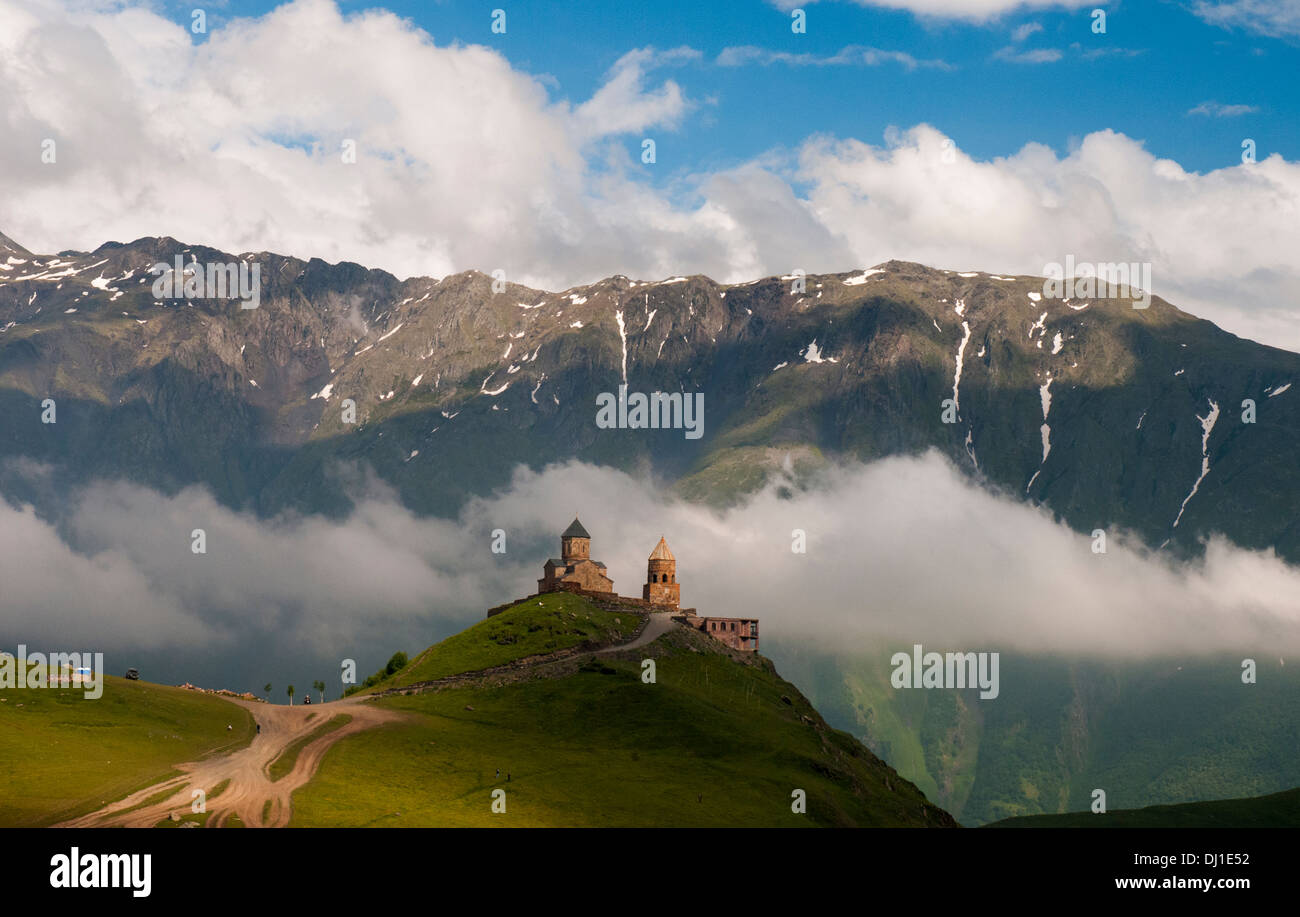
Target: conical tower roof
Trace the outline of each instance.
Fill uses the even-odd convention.
[[[591,537],[582,525],[576,515],[573,521],[563,533],[561,537],[565,538],[576,537],[589,539]]]
[[[649,560],[662,560],[675,561],[675,557],[667,546],[665,538],[661,536],[661,538],[649,557]]]

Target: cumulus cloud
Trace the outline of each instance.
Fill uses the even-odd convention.
[[[579,106],[574,112],[580,140],[639,130],[658,125],[671,126],[679,122],[691,106],[680,86],[670,79],[656,90],[647,90],[645,84],[647,74],[651,69],[701,59],[700,51],[684,47],[662,52],[650,48],[633,50],[623,55],[607,75],[606,81],[591,99]]]
[[[945,146],[945,135],[925,125],[889,135],[883,148],[852,140],[814,139],[800,150],[800,175],[810,186],[808,197],[821,223],[839,228],[849,248],[860,255],[892,256],[957,268],[1041,274],[1046,263],[1062,263],[1071,252],[1077,262],[1152,262],[1155,293],[1240,335],[1300,351],[1294,287],[1300,278],[1293,256],[1300,216],[1300,165],[1276,156],[1198,174],[1148,152],[1141,143],[1109,130],[1087,135],[1064,157],[1039,144],[1029,144],[1012,156],[982,162]]]
[[[407,275],[502,267],[513,280],[543,284],[564,270],[590,278],[655,233],[658,215],[636,213],[641,190],[614,170],[593,170],[588,163],[611,134],[675,124],[691,105],[675,81],[650,85],[648,71],[690,59],[690,51],[631,51],[615,65],[603,86],[581,106],[551,99],[541,81],[514,69],[500,52],[481,46],[440,46],[409,22],[382,10],[344,16],[331,0],[297,0],[256,19],[233,19],[196,46],[185,28],[144,9],[71,10],[58,0],[18,0],[0,7],[0,115],[12,140],[0,154],[0,187],[7,200],[7,233],[37,248],[93,247],[103,240],[167,234],[240,252],[265,250],[362,262]],[[669,225],[674,261],[692,242]],[[41,143],[48,138],[57,143],[55,165],[40,162]],[[344,162],[344,145],[355,142],[356,163]]]
[[[1132,657],[1229,651],[1287,653],[1300,647],[1300,572],[1268,552],[1250,552],[1216,539],[1195,562],[1176,562],[1112,531],[1105,555],[1093,553],[1091,539],[1054,522],[1048,512],[982,489],[936,454],[836,469],[817,488],[788,496],[774,487],[723,513],[666,498],[655,482],[575,462],[535,472],[521,468],[502,493],[472,501],[457,519],[417,519],[375,484],[346,520],[286,517],[267,522],[223,508],[198,488],[166,496],[129,484],[97,484],[79,493],[55,520],[42,520],[28,507],[0,506],[0,582],[5,583],[5,632],[13,643],[109,651],[111,660],[149,649],[167,651],[176,680],[200,670],[260,684],[267,672],[298,669],[306,679],[333,672],[343,657],[378,665],[395,648],[415,650],[480,618],[487,607],[528,594],[576,508],[593,537],[593,556],[605,562],[620,594],[640,595],[648,553],[663,534],[678,558],[684,603],[714,615],[759,615],[769,648],[812,642],[844,651],[891,642],[1013,652]],[[205,529],[207,554],[191,553],[192,531]],[[807,553],[791,552],[794,529],[806,532]],[[505,530],[506,554],[490,550],[495,529]]]
[[[717,171],[679,175],[661,187],[649,181],[633,149],[645,133],[673,130],[702,106],[685,87],[703,60],[693,49],[635,49],[621,56],[589,99],[555,98],[544,79],[516,69],[499,50],[475,45],[440,45],[408,21],[379,10],[344,16],[331,0],[295,0],[257,19],[232,19],[196,46],[185,27],[141,7],[50,0],[11,0],[0,7],[0,115],[9,139],[0,149],[0,193],[6,202],[3,231],[26,247],[46,252],[163,234],[236,252],[268,250],[383,267],[401,276],[502,269],[510,280],[555,290],[618,273],[648,279],[700,272],[729,283],[802,269],[839,272],[897,258],[953,268],[1034,274],[1073,253],[1077,261],[1151,261],[1156,293],[1241,335],[1300,351],[1299,270],[1293,257],[1300,206],[1300,166],[1261,149],[1261,161],[1196,173],[1145,151],[1142,141],[1106,130],[1087,135],[1064,155],[1032,142],[1010,156],[975,160],[927,124],[887,132],[884,142],[811,136],[798,146]],[[824,60],[885,64],[892,53],[857,47]],[[725,50],[721,63],[767,60],[763,51]],[[1013,3],[961,4],[984,16],[1007,11]],[[44,139],[57,142],[57,164],[40,163]],[[770,62],[797,65],[822,61],[795,55]],[[340,155],[349,140],[357,145],[354,165]]]

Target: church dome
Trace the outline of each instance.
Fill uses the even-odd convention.
[[[590,536],[577,517],[573,521],[563,533],[561,537],[566,538],[570,538],[574,537],[591,539]]]
[[[676,559],[666,544],[666,540],[661,535],[661,538],[649,557],[649,560],[665,560],[672,561]]]

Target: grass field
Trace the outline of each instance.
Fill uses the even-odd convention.
[[[551,653],[590,642],[604,644],[629,640],[640,624],[643,616],[633,612],[607,612],[581,597],[566,593],[552,593],[526,600],[470,628],[429,647],[393,677],[376,686],[376,690],[407,685],[462,673],[478,671],[529,656]]]
[[[463,688],[372,701],[410,714],[410,721],[346,737],[328,752],[315,779],[293,796],[293,826],[422,826],[917,825],[947,818],[932,807],[925,811],[922,794],[847,735],[829,729],[805,699],[762,660],[743,664],[718,651],[708,637],[685,630],[656,641],[657,684],[642,683],[639,660],[593,659],[563,677],[533,679],[499,686]],[[462,643],[477,647],[491,620],[458,636]],[[792,791],[805,790],[808,814],[792,813]],[[506,790],[506,814],[490,811],[494,789]]]
[[[0,795],[0,826],[43,826],[85,813],[173,775],[175,764],[199,758],[218,749],[232,749],[249,744],[255,732],[253,719],[246,710],[219,698],[197,692],[108,676],[100,699],[88,700],[81,689],[0,689],[0,774],[4,774],[4,791]]]
[[[303,748],[319,738],[349,723],[352,719],[351,715],[343,714],[321,722],[309,733],[289,745],[269,766],[269,775],[272,782],[278,781],[291,772]]]

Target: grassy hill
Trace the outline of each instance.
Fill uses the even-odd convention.
[[[102,697],[89,701],[81,689],[38,690],[0,689],[0,773],[5,777],[0,799],[0,827],[43,826],[83,814],[168,777],[176,763],[195,760],[217,750],[230,750],[248,744],[254,735],[254,720],[245,710],[217,697],[188,690],[107,676]]]
[[[611,611],[597,607],[581,597],[565,593],[552,593],[521,602],[510,609],[428,648],[402,670],[378,686],[376,690],[419,683],[465,672],[482,670],[532,656],[552,653],[586,644],[601,646],[630,640],[644,617],[630,610]]]
[[[623,653],[575,655],[418,694],[392,694],[371,701],[408,714],[403,723],[349,736],[328,752],[316,777],[293,797],[294,826],[894,826],[955,825],[951,818],[852,737],[829,727],[807,700],[762,657],[733,653],[720,643],[687,628],[675,628],[649,646]],[[596,631],[629,635],[639,623],[616,611],[603,611],[581,597],[564,595],[528,600],[427,650],[393,680],[404,684],[492,665],[587,641]],[[656,683],[642,682],[642,658],[655,659]],[[792,792],[806,791],[807,814],[792,813]],[[493,814],[491,793],[506,790],[506,813]]]
[[[1016,817],[986,825],[991,828],[1032,828],[1055,827],[1094,828],[1255,828],[1300,827],[1300,788],[1264,796],[1170,805],[1159,805],[1139,809],[1117,810],[1098,815],[1089,811],[1060,814]]]

